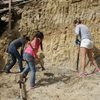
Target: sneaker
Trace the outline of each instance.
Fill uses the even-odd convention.
[[[8,73],[13,73],[11,72],[6,70],[5,72]]]
[[[86,76],[84,73],[79,73],[76,75],[81,76],[83,76],[81,77]]]
[[[94,73],[100,72],[100,69],[98,69],[93,72]]]

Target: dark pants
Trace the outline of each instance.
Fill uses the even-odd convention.
[[[14,66],[16,62],[16,57],[18,60],[20,71],[21,73],[23,71],[22,62],[22,58],[18,51],[15,47],[10,45],[8,49],[8,53],[9,51],[11,53],[12,61],[8,67],[6,71],[10,71],[10,69]]]

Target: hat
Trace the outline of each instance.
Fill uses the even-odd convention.
[[[75,19],[73,23],[75,24],[79,21],[76,20]]]

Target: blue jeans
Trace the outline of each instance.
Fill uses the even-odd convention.
[[[34,86],[35,84],[35,75],[36,71],[35,64],[34,57],[28,53],[24,53],[23,55],[23,59],[27,62],[27,66],[25,68],[22,73],[24,73],[25,76],[27,76],[28,72],[31,71],[31,72],[30,75],[31,73],[30,77],[31,75],[30,80],[30,86]]]
[[[16,62],[16,57],[18,60],[20,71],[21,73],[23,71],[22,62],[22,57],[21,56],[15,47],[10,45],[8,49],[8,53],[9,51],[11,53],[12,61],[6,70],[6,71],[10,71],[10,69],[14,66]]]

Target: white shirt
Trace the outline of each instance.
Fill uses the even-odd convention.
[[[89,30],[87,26],[82,24],[78,24],[80,25],[76,25],[76,29],[75,30],[76,36],[80,36],[81,41],[83,39],[87,39],[92,40],[92,38]]]

